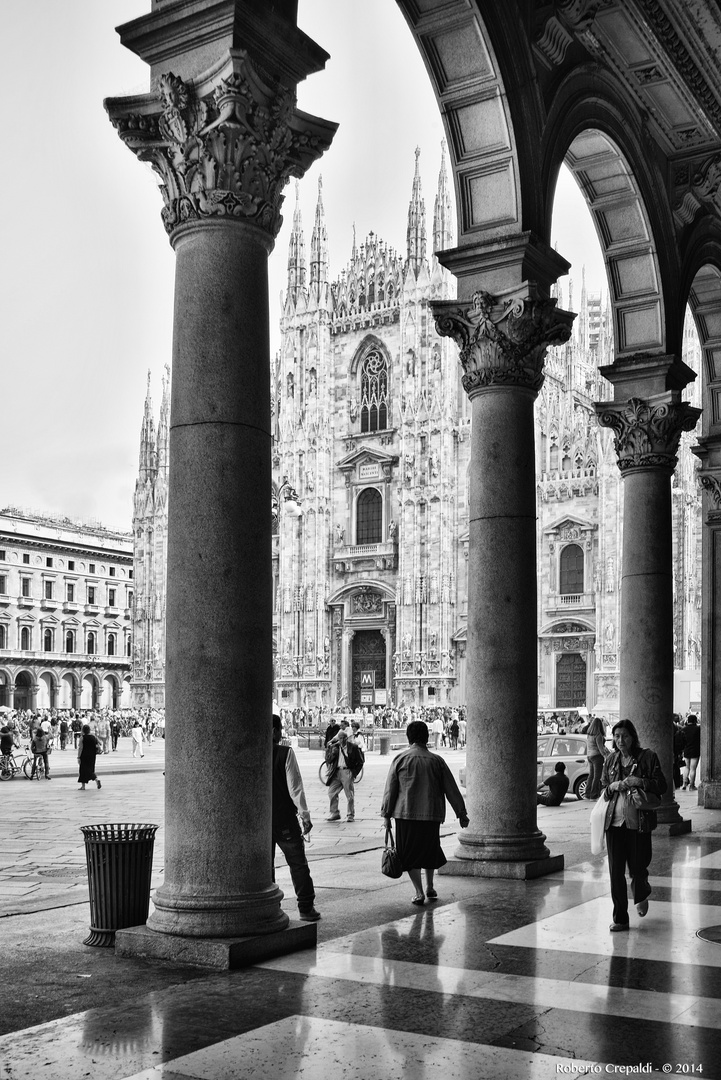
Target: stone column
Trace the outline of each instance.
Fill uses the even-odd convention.
[[[471,477],[469,523],[467,798],[470,827],[458,835],[460,843],[448,872],[496,877],[535,877],[563,867],[563,856],[551,857],[537,826],[536,795],[537,639],[536,522],[533,403],[543,382],[543,362],[548,345],[568,340],[574,315],[556,309],[556,301],[543,296],[535,283],[527,282],[496,297],[478,290],[469,302],[446,301],[433,304],[438,333],[453,337],[460,348],[464,387],[472,403]]]
[[[703,463],[698,479],[704,491],[704,518],[702,560],[703,602],[702,619],[702,697],[703,711],[700,718],[702,743],[700,764],[701,778],[698,803],[706,808],[721,809],[721,732],[718,719],[721,715],[721,605],[716,602],[721,594],[721,436],[714,434],[701,439],[693,451]]]
[[[613,429],[619,466],[624,482],[624,507],[621,569],[620,692],[619,717],[631,719],[638,731],[641,744],[656,751],[669,786],[658,813],[659,823],[667,826],[672,834],[689,831],[692,823],[681,819],[673,788],[673,599],[671,477],[677,462],[676,455],[682,431],[693,430],[700,412],[681,400],[680,387],[649,396],[595,405],[600,425]],[[662,375],[665,385],[686,385],[684,369],[672,357],[644,358],[647,385],[658,386],[657,375]],[[601,372],[615,384],[622,395],[626,392],[634,360],[622,360]]]
[[[335,127],[295,110],[293,93],[272,77],[273,57],[262,57],[262,77],[247,53],[230,49],[213,70],[187,82],[169,72],[159,76],[156,95],[105,104],[123,141],[160,174],[165,205],[162,214],[176,257],[170,449],[167,578],[165,879],[154,900],[155,906],[143,944],[134,950],[121,935],[121,951],[197,957],[197,939],[271,935],[289,923],[280,906],[282,894],[271,878],[271,715],[272,683],[271,442],[267,258],[281,223],[282,190],[290,175],[300,176],[329,143]],[[196,940],[196,945],[167,946],[167,935]]]

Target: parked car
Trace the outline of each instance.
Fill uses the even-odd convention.
[[[587,758],[587,736],[578,734],[547,734],[537,736],[537,786],[554,773],[556,764],[560,761],[564,762],[569,783],[569,791],[579,799],[584,798],[589,774]]]

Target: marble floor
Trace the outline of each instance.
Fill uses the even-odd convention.
[[[642,921],[633,912],[630,933],[609,934],[610,908],[605,860],[579,861],[562,872],[530,882],[477,880],[454,902],[452,877],[438,878],[439,901],[412,909],[407,881],[387,896],[384,920],[368,926],[345,897],[346,916],[318,946],[241,971],[210,974],[144,994],[142,987],[121,1006],[91,1009],[0,1037],[1,1075],[9,1080],[111,1080],[277,1080],[330,1078],[438,1080],[549,1080],[553,1076],[658,1074],[721,1079],[721,946],[698,937],[698,930],[721,925],[721,830],[720,825],[689,838],[661,839],[655,845],[650,910]]]

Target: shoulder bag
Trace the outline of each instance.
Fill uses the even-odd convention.
[[[381,864],[381,870],[382,874],[391,878],[396,879],[401,877],[403,872],[400,857],[395,846],[392,830],[390,826],[386,828],[385,841],[385,845],[382,853]]]
[[[630,802],[636,809],[638,813],[638,831],[644,833],[652,832],[657,826],[657,819],[656,808],[660,806],[661,800],[656,794],[646,791],[638,787],[633,787],[630,792]]]

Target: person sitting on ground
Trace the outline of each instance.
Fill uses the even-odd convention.
[[[566,767],[563,761],[559,761],[555,766],[555,773],[544,780],[537,792],[537,805],[558,806],[562,804],[569,787],[569,778],[565,775]],[[548,791],[540,791],[542,787],[547,787]]]

